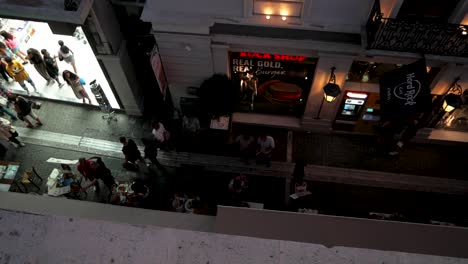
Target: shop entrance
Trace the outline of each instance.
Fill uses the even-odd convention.
[[[54,34],[48,24],[44,22],[29,21],[0,18],[0,29],[14,35],[21,51],[25,53],[30,47],[40,51],[45,48],[52,56],[58,56],[59,47],[58,42],[61,39],[68,48],[73,52],[77,71],[77,75],[83,79],[85,83],[84,87],[91,100],[92,105],[99,105],[90,89],[89,84],[94,80],[99,83],[112,108],[117,109],[121,108],[101,68],[99,63],[94,54],[92,49],[81,28],[77,27],[73,36]],[[29,63],[24,66],[37,88],[37,92],[33,92],[32,88],[30,88],[31,96],[46,98],[69,102],[82,103],[82,100],[77,98],[71,87],[65,84],[62,88],[58,86],[57,81],[47,86],[47,81],[37,72],[33,65]],[[0,77],[3,87],[17,94],[26,94],[19,84],[13,81],[7,82]],[[59,69],[59,78],[60,82],[64,82],[62,75],[64,70],[74,71],[72,65],[64,61],[60,61],[58,57],[56,59]],[[21,59],[9,53],[9,55],[21,62]],[[0,41],[4,42],[4,39],[0,37]]]

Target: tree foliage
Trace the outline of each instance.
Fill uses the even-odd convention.
[[[200,100],[202,111],[208,116],[212,118],[214,117],[218,117],[222,115],[229,115],[234,112],[239,101],[239,89],[232,80],[229,79],[228,76],[220,74],[216,74],[205,80],[204,80],[202,84],[198,90],[198,95]]]

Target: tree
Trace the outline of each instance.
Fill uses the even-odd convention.
[[[198,90],[198,95],[200,99],[201,107],[201,111],[208,117],[212,118],[216,118],[222,115],[229,115],[233,113],[239,101],[239,89],[232,80],[229,79],[228,76],[220,74],[215,74],[204,81]]]

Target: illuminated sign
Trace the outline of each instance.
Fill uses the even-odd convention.
[[[307,57],[305,56],[295,56],[291,55],[275,54],[266,53],[250,52],[240,52],[240,57],[248,58],[263,59],[276,60],[289,61],[296,62],[300,62],[304,61]]]
[[[363,105],[365,101],[364,100],[350,99],[346,99],[345,102],[346,104],[359,105]]]
[[[347,92],[346,95],[347,97],[360,99],[364,99],[368,97],[369,96],[365,93],[349,92]]]

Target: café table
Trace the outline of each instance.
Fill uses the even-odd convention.
[[[0,191],[9,191],[10,188],[16,176],[20,166],[20,162],[0,161]]]
[[[59,169],[55,168],[54,168],[49,176],[47,180],[47,190],[48,188],[47,194],[51,196],[61,196],[65,194],[70,193],[70,186],[66,186],[60,187],[58,186],[59,180],[62,175],[62,173]]]

